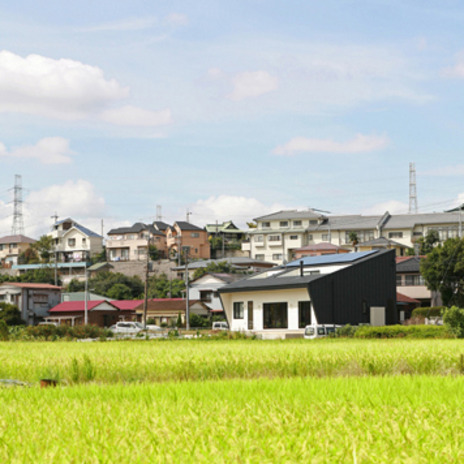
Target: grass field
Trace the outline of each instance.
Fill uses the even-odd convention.
[[[421,374],[443,375],[464,373],[464,344],[459,340],[351,340],[336,339],[311,341],[298,340],[276,341],[243,340],[227,341],[182,340],[178,341],[125,341],[94,343],[62,342],[0,342],[0,378],[11,378],[34,383],[44,377],[53,377],[71,384],[92,381],[101,383],[212,380],[236,378],[283,377]]]
[[[0,463],[59,463],[246,462],[423,463],[464,462],[464,381],[462,359],[464,344],[457,340],[391,340],[247,341],[193,341],[80,343],[52,342],[0,343],[0,377],[30,382],[32,386],[0,388]],[[51,376],[59,378],[58,388],[39,389],[38,378]]]

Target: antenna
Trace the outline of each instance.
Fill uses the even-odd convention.
[[[189,224],[190,220],[190,215],[194,214],[187,208],[186,215],[186,220]]]
[[[408,214],[412,213],[417,214],[418,207],[417,206],[416,180],[416,176],[415,163],[411,162],[409,164],[409,209]]]
[[[21,175],[15,175],[15,184],[13,189],[14,193],[14,211],[13,216],[12,235],[24,235],[24,227],[22,209],[22,179]]]
[[[160,205],[156,205],[156,220],[158,221],[162,221],[162,206]]]
[[[50,217],[53,219],[54,219],[54,225],[57,221],[59,216],[58,216],[56,211],[55,210],[55,214]]]

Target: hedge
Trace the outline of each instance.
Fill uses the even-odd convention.
[[[454,337],[445,326],[427,325],[411,325],[407,326],[401,325],[394,325],[390,326],[379,326],[381,327],[363,326],[359,327],[354,334],[354,338],[454,338]]]
[[[32,340],[36,339],[43,340],[74,339],[101,338],[101,339],[113,336],[112,332],[106,329],[91,325],[81,325],[72,327],[65,325],[58,326],[50,325],[36,325],[38,326],[18,327],[12,327],[10,331],[10,339],[25,340]]]

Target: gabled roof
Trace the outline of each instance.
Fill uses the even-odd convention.
[[[18,235],[13,235],[5,236],[0,238],[0,244],[21,243],[27,243],[31,244],[36,242],[36,240],[20,234],[16,234]]]
[[[219,273],[215,273],[209,272],[196,279],[190,281],[190,284],[192,284],[199,281],[207,276],[211,276],[227,284],[249,277],[249,275],[241,274]]]
[[[55,222],[54,226],[57,226],[62,224],[66,222],[70,222],[72,223],[72,227],[70,228],[75,228],[83,233],[89,237],[97,237],[102,238],[102,236],[94,232],[78,223],[72,219],[71,218],[68,218]]]
[[[164,234],[158,230],[152,225],[138,222],[129,227],[123,227],[112,229],[106,235],[118,235],[128,233],[139,233],[146,230],[150,232],[151,234],[155,235],[164,236]]]
[[[120,300],[110,301],[106,299],[101,300],[87,300],[87,311],[93,310],[99,306],[104,303],[114,307],[115,310],[133,310],[136,305],[140,304],[140,300],[133,300],[135,301],[127,300]],[[69,301],[63,302],[59,304],[53,308],[48,311],[51,312],[81,312],[85,311],[85,301],[80,300],[78,301]]]
[[[437,213],[415,214],[392,215],[385,225],[384,229],[408,229],[423,224],[430,225],[437,224],[459,223],[459,212],[450,212],[448,213]]]
[[[176,221],[175,224],[182,230],[205,230],[188,222],[184,221]]]
[[[408,304],[420,304],[420,301],[398,292],[396,293],[397,297],[397,303]]]
[[[366,241],[358,244],[357,246],[375,246],[392,247],[409,248],[408,246],[392,240],[388,239],[384,237],[380,237],[375,239]]]
[[[167,228],[172,226],[162,221],[154,221],[153,226],[160,231],[166,231]]]
[[[396,263],[396,272],[399,273],[416,272],[414,273],[420,272],[420,257],[413,256],[408,259],[406,259]]]
[[[284,210],[273,213],[266,215],[253,219],[255,221],[264,221],[279,220],[306,219],[310,219],[319,218],[323,215],[310,209],[302,211],[294,210]]]
[[[227,221],[221,224],[207,224],[205,227],[206,231],[213,234],[216,233],[220,233],[224,232],[229,233],[235,233],[239,234],[244,232],[234,225],[232,221]]]

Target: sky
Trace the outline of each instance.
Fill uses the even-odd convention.
[[[0,4],[0,236],[10,235],[13,223],[13,189],[16,174],[22,177],[22,209],[25,235],[36,238],[50,229],[55,214],[62,219],[69,217],[98,232],[125,225],[156,220],[158,212],[167,223],[188,219],[199,226],[231,219],[241,228],[253,218],[283,209],[316,208],[336,214],[360,214],[407,213],[409,204],[409,164],[415,163],[418,212],[443,211],[464,202],[464,2],[457,0],[283,0],[97,1],[19,0]]]

